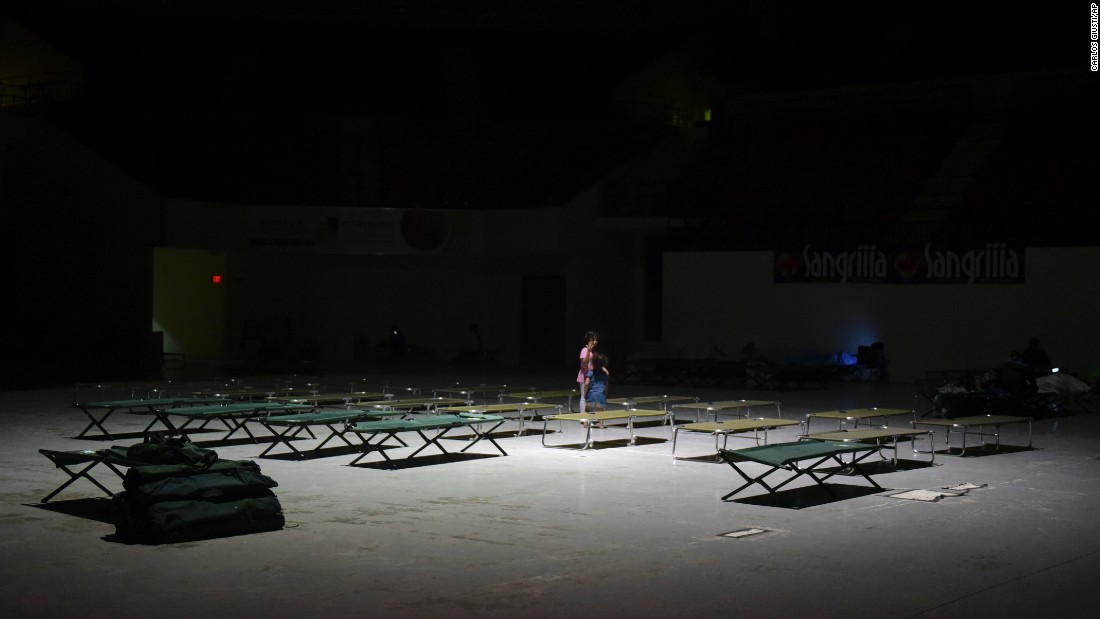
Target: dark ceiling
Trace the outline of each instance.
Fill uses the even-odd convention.
[[[258,203],[335,204],[406,203],[396,187],[402,175],[393,153],[409,157],[410,144],[429,153],[452,152],[456,169],[482,145],[498,149],[484,156],[491,162],[503,149],[508,171],[491,177],[529,179],[495,202],[546,204],[545,186],[571,187],[586,180],[560,162],[595,172],[618,151],[597,152],[600,140],[619,147],[601,112],[610,88],[632,72],[673,50],[688,50],[702,74],[710,76],[727,95],[1052,69],[1088,74],[1089,4],[1082,2],[1024,6],[988,1],[851,2],[698,0],[558,0],[536,3],[509,0],[10,0],[2,10],[80,63],[86,78],[86,96],[68,125],[135,170],[167,194]],[[380,147],[384,192],[351,196],[336,180],[339,149],[324,143],[318,117],[386,117],[382,130],[402,136]],[[423,140],[397,118],[447,120],[445,132]],[[442,183],[446,195],[489,184],[463,176],[459,188]],[[576,140],[559,129],[584,123],[596,128]],[[565,158],[555,146],[563,140],[584,145]],[[534,117],[543,123],[538,132],[516,127]],[[440,175],[437,161],[422,172],[434,181]],[[507,124],[506,140],[492,134],[499,123]],[[418,175],[406,184],[420,188],[428,182]],[[515,161],[532,162],[519,174]],[[478,193],[474,202],[493,202]]]
[[[324,89],[334,102],[359,79],[419,97],[422,83],[439,82],[462,66],[470,78],[494,84],[486,99],[528,92],[564,96],[595,88],[681,43],[692,42],[701,67],[733,91],[779,89],[1056,67],[1087,66],[1088,3],[1020,6],[986,1],[854,2],[688,0],[599,2],[570,0],[534,3],[499,0],[355,0],[14,0],[7,11],[83,64],[94,77],[139,88],[187,88],[215,75],[269,91],[291,92],[309,85],[341,83]],[[496,91],[503,82],[513,88]]]

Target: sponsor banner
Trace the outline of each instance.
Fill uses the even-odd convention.
[[[816,283],[965,284],[1003,284],[1024,283],[1024,248],[997,242],[989,242],[973,246],[939,246],[930,242],[922,247],[880,247],[874,244],[865,244],[850,248],[829,248],[806,245],[799,249],[775,251],[773,264],[774,282],[779,283]]]

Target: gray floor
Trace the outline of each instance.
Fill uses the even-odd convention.
[[[0,393],[2,464],[0,611],[5,617],[398,616],[675,616],[952,617],[972,614],[1085,616],[1100,564],[1100,439],[1100,414],[1072,414],[1035,422],[1033,449],[1026,449],[1026,426],[1006,426],[1001,451],[975,449],[962,456],[940,451],[933,466],[911,465],[873,475],[888,491],[867,493],[861,478],[835,477],[835,501],[801,480],[775,500],[755,488],[727,503],[719,498],[741,482],[726,464],[672,458],[667,426],[642,428],[638,445],[626,445],[622,428],[595,431],[606,442],[591,450],[543,447],[541,433],[497,439],[509,455],[500,457],[487,442],[474,447],[483,457],[446,461],[432,457],[396,470],[348,465],[353,456],[345,453],[301,461],[261,458],[262,470],[276,480],[289,525],[282,531],[164,546],[126,545],[113,540],[107,500],[82,481],[44,506],[37,502],[66,478],[36,450],[97,448],[110,442],[72,439],[86,420],[71,404],[72,389]],[[825,390],[780,393],[671,390],[708,399],[779,399],[785,417],[800,418],[811,411],[872,406],[925,409],[909,385],[834,384]],[[926,502],[889,497],[900,489],[936,490],[963,482],[981,486],[964,495]],[[704,435],[686,435],[679,440],[678,455],[706,454],[713,443]],[[511,377],[511,384],[553,389],[564,387],[555,375]],[[263,445],[214,445],[223,458],[253,458]],[[577,445],[583,434],[578,424],[546,436],[547,442]],[[109,427],[119,433],[144,427],[139,416],[115,415]],[[437,384],[457,377],[440,374],[397,377],[408,384]],[[617,396],[663,393],[670,389],[612,385]],[[733,540],[722,534],[747,528],[765,529],[766,533]],[[797,429],[773,432],[771,442],[795,439]],[[121,489],[108,471],[98,478]]]

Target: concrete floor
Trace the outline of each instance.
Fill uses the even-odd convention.
[[[610,439],[593,450],[542,447],[540,433],[497,439],[509,455],[503,458],[486,442],[474,447],[483,456],[449,461],[430,456],[397,470],[348,465],[354,455],[342,452],[303,461],[262,458],[263,472],[275,479],[289,526],[281,531],[163,546],[127,545],[114,541],[108,500],[82,480],[44,506],[37,502],[66,477],[36,450],[98,448],[112,441],[72,439],[87,420],[71,403],[72,389],[0,393],[0,408],[7,426],[0,442],[4,480],[0,493],[0,612],[4,617],[399,616],[558,617],[567,616],[952,617],[972,614],[1092,616],[1087,609],[1100,563],[1100,414],[1071,414],[1035,422],[1033,449],[1026,449],[1026,426],[1006,426],[1001,451],[975,449],[961,456],[939,451],[934,464],[876,470],[875,479],[889,491],[867,492],[862,478],[834,477],[839,499],[829,499],[804,478],[775,500],[756,487],[728,503],[718,499],[741,483],[726,464],[672,458],[667,426],[642,428],[638,445],[624,445],[621,427],[595,431],[598,439]],[[614,386],[614,396],[676,392],[708,399],[779,399],[785,417],[801,419],[807,412],[872,406],[926,409],[909,385],[834,384],[823,390],[775,393]],[[980,485],[968,494],[929,502],[890,498],[897,490],[935,490],[962,482]],[[453,380],[492,381],[492,376],[466,377],[438,374],[391,377],[393,381],[427,386]],[[678,455],[705,454],[713,443],[706,435],[685,434],[679,438]],[[509,384],[557,389],[570,386],[553,375],[509,377]],[[255,458],[262,444],[210,445],[224,458]],[[142,416],[112,416],[112,432],[138,431],[145,425]],[[583,431],[576,423],[546,437],[554,443],[580,443]],[[721,534],[753,526],[767,532],[734,540]],[[770,442],[795,439],[797,427],[772,432]],[[108,470],[97,476],[115,490],[122,486]],[[333,378],[322,390],[343,390],[347,383]]]

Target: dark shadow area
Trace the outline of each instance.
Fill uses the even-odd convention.
[[[815,485],[802,487],[766,494],[727,500],[726,502],[792,509],[805,509],[839,501],[857,498],[891,490],[887,488],[876,488],[869,486],[860,486],[841,484],[828,484],[828,490],[820,484]]]
[[[144,442],[151,436],[179,436],[179,432],[172,432],[164,430],[151,430],[147,432],[141,431],[113,433],[109,436],[101,434],[95,435],[73,436],[69,438],[76,440],[111,441],[134,440],[140,440]],[[204,428],[187,429],[187,435],[216,433],[225,431],[216,428],[202,429]]]
[[[626,447],[632,447],[629,438],[621,439],[599,440],[594,440],[592,444],[587,451]],[[637,436],[634,445],[648,445],[664,443],[668,441],[664,439],[656,439],[647,437]],[[548,445],[543,445],[548,448],[572,449],[581,450],[584,448],[584,443],[566,443],[568,444]]]
[[[554,430],[533,429],[527,428],[522,433],[518,430],[508,430],[495,432],[482,435],[485,439],[516,438],[526,436],[535,436],[556,434]],[[476,437],[473,435],[445,435],[441,440],[471,441]]]
[[[937,466],[942,466],[942,462],[936,464],[926,461],[899,459],[896,468],[892,460],[882,460],[874,461],[864,460],[858,464],[859,470],[868,475],[876,475],[915,470]],[[841,467],[832,466],[814,469],[815,473],[830,474],[849,476],[856,476],[849,466]]]
[[[23,504],[26,506],[97,521],[109,524],[115,524],[113,499],[109,497],[91,497],[89,498],[70,499],[43,503],[33,503]]]
[[[958,446],[935,451],[937,455],[941,454],[967,458],[993,456],[997,455],[1039,450],[1041,448],[1033,447],[1001,444],[998,448],[990,445],[984,446],[979,445],[973,446],[969,446],[964,450]]]
[[[606,449],[626,447],[630,446],[628,439],[616,439],[618,440],[594,441],[592,445],[585,450],[585,443],[570,443],[550,445],[543,445],[547,448],[576,450],[579,451],[596,451]]]
[[[278,526],[278,522],[273,521],[269,530],[235,530],[230,527],[223,527],[221,531],[212,532],[208,535],[196,537],[192,539],[184,539],[179,541],[154,543],[150,542],[139,542],[127,541],[123,536],[116,533],[106,535],[101,538],[104,542],[125,545],[162,546],[180,546],[212,539],[218,539],[248,535],[255,535],[277,531],[289,526]]]
[[[671,439],[651,437],[641,436],[635,436],[635,446],[646,445],[654,445],[659,444],[666,443]]]
[[[892,460],[882,460],[875,462],[861,462],[859,466],[861,470],[869,475],[874,475],[916,470],[938,466],[943,466],[942,462],[938,463],[934,463],[930,461],[926,461],[907,459],[899,459],[895,465]]]
[[[358,454],[362,452],[354,446],[340,445],[332,447],[308,450],[304,450],[299,453],[291,452],[271,453],[260,456],[258,458],[275,460],[292,461],[301,461],[317,459],[338,456],[345,456]],[[396,445],[392,447],[400,447]]]
[[[713,464],[724,463],[716,453],[711,455],[685,456],[676,456],[675,460]]]
[[[463,461],[470,461],[488,458],[503,457],[497,454],[459,453],[441,454],[411,458],[378,461],[363,463],[349,464],[350,467],[371,469],[390,470],[408,469],[445,464]]]
[[[142,432],[127,432],[125,433],[114,433],[109,436],[104,434],[79,436],[75,435],[68,438],[76,440],[110,441],[129,440],[137,440],[145,438]]]
[[[254,439],[245,436],[240,438],[226,438],[203,441],[190,441],[197,445],[205,448],[218,447],[223,447],[249,445],[267,443],[273,442],[277,440],[275,436],[261,436]],[[188,439],[192,433],[188,431]]]
[[[636,431],[641,430],[663,429],[663,430],[667,435],[668,440],[671,440],[671,431],[667,423],[659,422],[652,422],[650,423],[635,423],[634,427]]]

